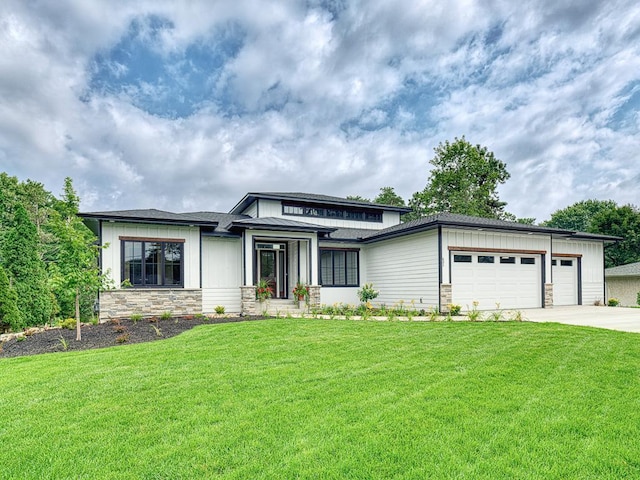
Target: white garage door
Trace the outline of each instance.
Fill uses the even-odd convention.
[[[478,309],[487,310],[499,308],[504,309],[534,308],[541,307],[542,300],[541,271],[541,255],[519,255],[509,254],[457,252],[451,255],[451,267],[452,297],[453,303],[461,305],[463,309],[471,308],[474,301],[478,301]]]
[[[553,292],[553,303],[558,306],[567,305],[578,305],[578,258],[552,258]]]

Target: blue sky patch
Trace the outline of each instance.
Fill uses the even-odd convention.
[[[201,39],[181,50],[168,53],[163,50],[163,35],[175,27],[170,21],[154,15],[134,20],[123,38],[109,51],[97,54],[93,60],[88,95],[127,95],[136,107],[154,115],[171,118],[187,117],[206,105],[214,104],[219,105],[222,101],[221,87],[218,83],[225,64],[237,55],[243,44],[244,32],[236,24],[217,29],[211,37]]]

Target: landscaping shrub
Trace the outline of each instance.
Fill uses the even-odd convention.
[[[220,305],[219,305],[215,307],[215,313],[218,314],[224,314],[225,312],[225,307]]]
[[[77,327],[76,326],[76,319],[74,318],[68,318],[59,322],[59,326],[64,329],[67,329],[72,330]]]
[[[619,300],[615,298],[610,298],[608,301],[608,306],[613,307],[618,306],[619,304]]]

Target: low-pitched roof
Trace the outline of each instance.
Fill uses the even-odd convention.
[[[80,217],[90,219],[120,221],[143,223],[165,223],[185,225],[212,226],[218,225],[218,220],[190,214],[186,213],[176,213],[154,209],[136,209],[132,210],[105,211],[99,212],[83,212],[79,214]]]
[[[609,268],[605,269],[605,277],[624,277],[631,276],[633,277],[640,276],[640,262],[637,262],[628,264]]]
[[[407,213],[412,210],[407,207],[401,207],[390,205],[386,205],[365,201],[348,199],[340,197],[318,194],[294,192],[254,192],[245,194],[242,200],[231,209],[229,213],[239,213],[243,211],[253,202],[258,199],[281,200],[286,200],[310,203],[332,205],[363,207],[380,210],[396,211],[402,213]]]
[[[229,230],[256,229],[260,229],[284,231],[329,233],[335,231],[336,227],[329,227],[277,217],[264,217],[262,218],[247,218],[234,221],[229,225]]]

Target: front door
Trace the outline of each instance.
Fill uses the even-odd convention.
[[[257,265],[258,269],[257,276],[259,280],[265,280],[272,289],[274,298],[287,298],[286,271],[286,250],[284,244],[258,244],[257,247],[258,260]]]

